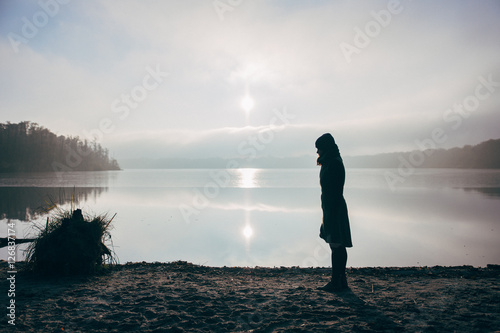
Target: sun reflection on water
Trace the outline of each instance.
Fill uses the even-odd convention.
[[[241,168],[243,169],[238,169],[239,175],[239,187],[242,188],[253,188],[257,187],[256,173],[258,172],[258,169],[248,168]]]

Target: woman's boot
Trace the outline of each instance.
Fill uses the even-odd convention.
[[[345,247],[342,246],[336,247],[331,246],[332,252],[332,274],[331,281],[326,285],[317,289],[331,292],[335,292],[344,290],[348,288],[345,270],[347,258],[347,253]]]
[[[343,278],[339,275],[332,275],[332,280],[325,285],[326,286],[318,287],[319,290],[322,290],[330,292],[338,292],[344,290],[344,289],[342,286],[342,282],[341,278]]]

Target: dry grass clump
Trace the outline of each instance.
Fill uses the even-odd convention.
[[[42,275],[65,275],[92,274],[97,272],[103,268],[106,263],[110,264],[116,261],[111,251],[104,243],[106,239],[110,237],[109,231],[111,222],[113,218],[109,219],[104,215],[85,219],[80,208],[72,212],[68,211],[59,213],[54,219],[48,219],[45,227],[39,227],[39,234],[27,250],[26,262],[28,270],[34,273]]]

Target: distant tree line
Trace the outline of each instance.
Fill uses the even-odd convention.
[[[35,123],[26,121],[15,124],[9,122],[0,124],[0,172],[17,172],[60,171],[88,171],[119,170],[120,168],[116,160],[109,157],[109,151],[96,142],[89,142],[78,137],[68,137],[57,135]]]
[[[453,168],[500,169],[500,139],[492,139],[481,143],[475,146],[467,145],[461,148],[441,149],[428,150],[421,152],[417,151],[394,153],[388,153],[369,156],[357,156],[344,158],[347,167],[393,168],[406,164],[413,167],[436,168]]]

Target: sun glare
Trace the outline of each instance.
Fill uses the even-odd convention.
[[[246,95],[243,99],[241,103],[242,108],[247,112],[247,113],[251,111],[251,110],[254,106],[254,100],[248,95]]]
[[[246,239],[249,239],[253,234],[253,230],[250,225],[247,225],[243,230],[243,234]]]
[[[248,168],[241,168],[243,169],[238,169],[238,170],[240,174],[240,183],[239,187],[244,188],[253,188],[257,186],[257,183],[255,177],[257,170],[258,169]]]

